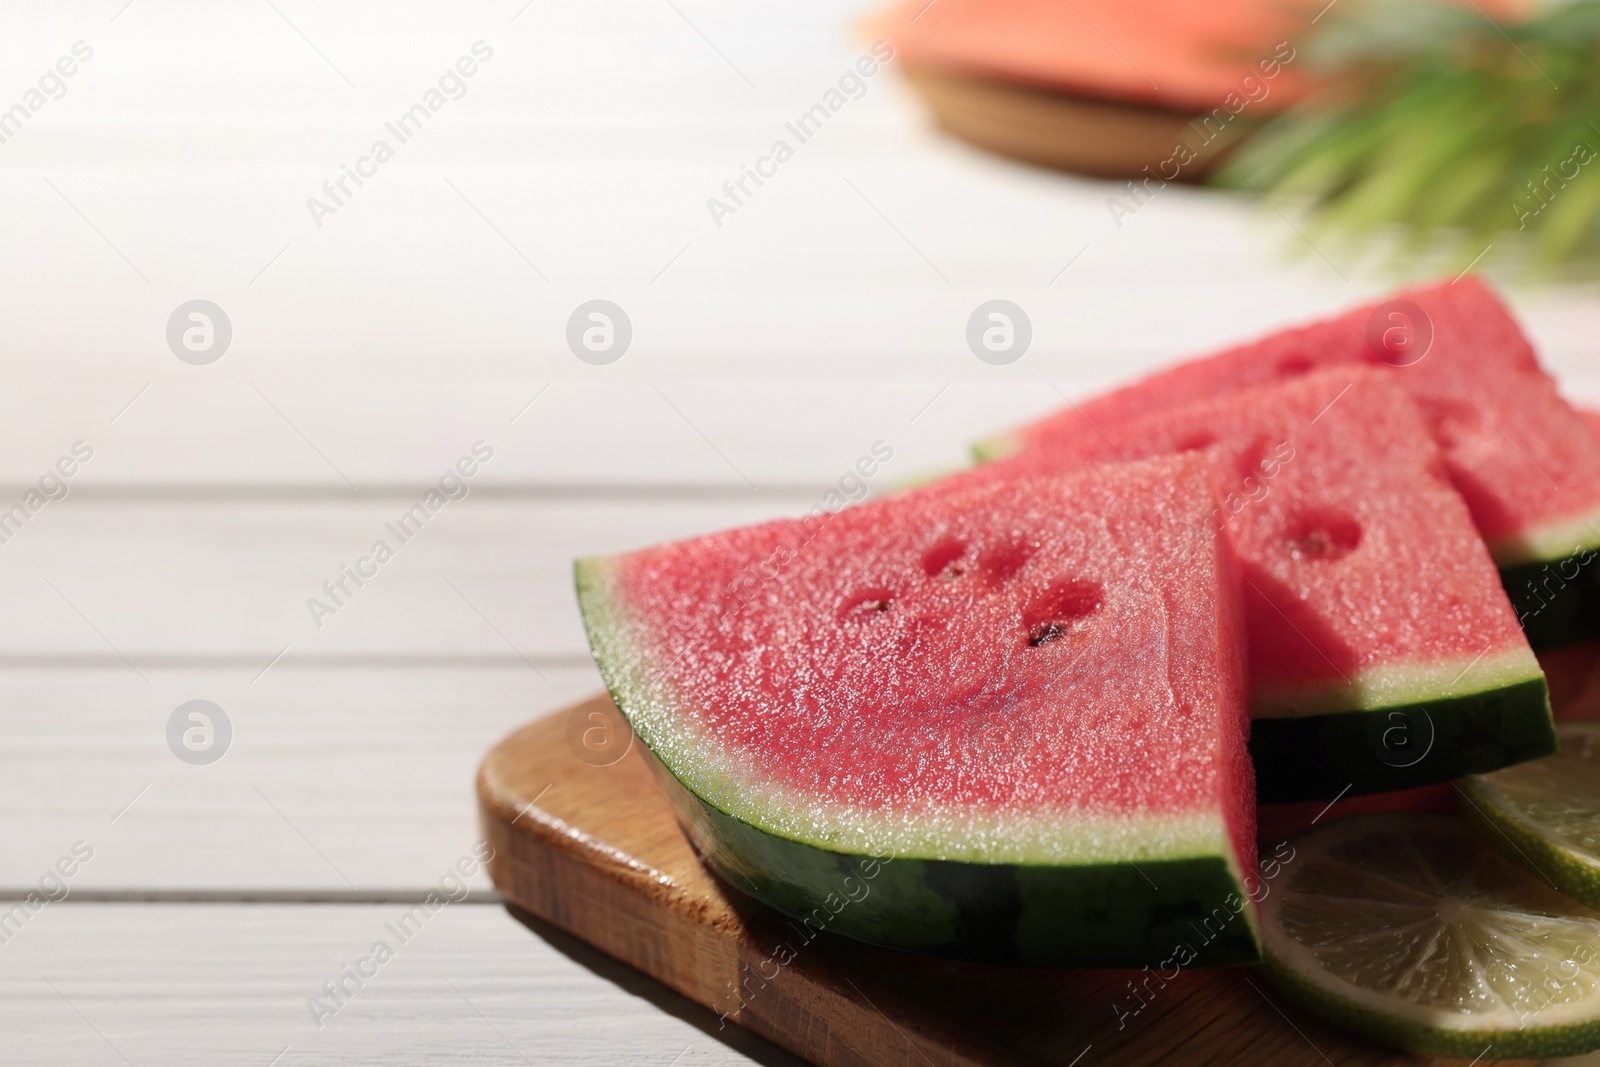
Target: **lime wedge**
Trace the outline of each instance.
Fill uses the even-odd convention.
[[[1460,785],[1467,802],[1461,806],[1465,815],[1484,826],[1485,840],[1565,893],[1593,907],[1600,907],[1600,723],[1565,723],[1557,726],[1559,754],[1461,781]]]
[[[1410,1052],[1472,1060],[1573,1055],[1600,1047],[1600,914],[1552,890],[1548,884],[1489,849],[1463,820],[1449,815],[1354,816],[1294,838],[1280,885],[1270,890],[1260,907],[1267,976],[1284,996],[1312,1012],[1381,1043]]]

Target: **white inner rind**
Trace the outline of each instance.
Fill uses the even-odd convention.
[[[1559,561],[1578,553],[1600,548],[1600,507],[1584,514],[1539,525],[1493,541],[1489,543],[1490,553],[1496,565],[1503,568],[1530,563]]]
[[[637,626],[612,587],[610,569],[605,559],[586,559],[577,563],[579,594],[596,662],[634,730],[675,777],[709,805],[768,833],[830,851],[971,862],[1059,865],[1119,864],[1206,858],[1223,860],[1237,882],[1244,883],[1225,820],[1219,811],[1204,810],[1175,815],[1110,815],[1036,807],[1024,813],[932,804],[891,809],[856,807],[796,792],[781,781],[762,776],[685,712],[686,700],[663,681],[663,671],[649,669],[633,635]]]
[[[1371,667],[1354,672],[1350,677],[1289,689],[1256,691],[1252,695],[1252,716],[1259,719],[1303,717],[1349,711],[1368,711],[1470,696],[1542,678],[1542,670],[1532,650],[1524,643],[1518,647],[1473,658]]]

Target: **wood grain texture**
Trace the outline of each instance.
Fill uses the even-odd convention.
[[[402,904],[79,903],[71,899],[48,907],[0,949],[0,1065],[7,1067],[413,1067],[424,1064],[466,1067],[749,1067],[800,1067],[800,1062],[736,1026],[718,1032],[715,1019],[690,1001],[541,922],[524,923],[500,905],[454,903],[437,912],[403,945],[386,928],[408,909]],[[395,954],[319,1028],[306,1003],[343,969],[368,954],[376,939],[388,939]]]
[[[572,561],[576,556],[609,553],[803,511],[819,498],[810,492],[756,493],[746,489],[698,498],[692,492],[585,498],[475,494],[443,507],[403,544],[387,526],[421,497],[421,489],[352,498],[153,496],[116,500],[70,497],[45,509],[0,549],[0,655],[30,663],[59,656],[156,667],[176,656],[226,658],[255,674],[288,646],[283,662],[443,656],[514,663],[588,657],[572,593]],[[394,554],[358,587],[347,579],[338,604],[322,587],[370,555],[380,539]],[[307,605],[311,597],[336,611],[314,617]]]
[[[944,130],[979,147],[1029,163],[1096,177],[1143,179],[1146,171],[1158,175],[1158,166],[1172,157],[1175,144],[1193,144],[1195,137],[1188,124],[1198,116],[1149,106],[1132,105],[908,64],[905,71],[908,81],[921,95]],[[1202,149],[1198,157],[1180,172],[1176,180],[1193,183],[1203,180],[1251,127],[1231,127]]]
[[[569,731],[598,714],[608,725],[622,722],[609,698],[600,696],[528,725],[504,740],[487,755],[477,779],[484,835],[497,851],[490,873],[507,898],[662,981],[726,1020],[740,1024],[824,1067],[869,1064],[959,1065],[1112,1063],[1134,1067],[1162,1064],[1288,1065],[1333,1062],[1345,1067],[1398,1067],[1428,1062],[1369,1046],[1282,1003],[1247,969],[1186,972],[1158,991],[1142,1011],[1119,1021],[1116,1006],[1128,1009],[1133,972],[1011,969],[934,960],[871,948],[823,933],[808,943],[789,922],[714,879],[699,863],[638,751],[627,751],[606,767],[578,758],[583,746],[568,744]]]
[[[74,841],[85,840],[96,854],[73,878],[73,900],[150,896],[161,899],[366,899],[423,892],[475,841],[477,818],[470,783],[484,751],[519,722],[570,703],[601,684],[593,665],[543,669],[543,678],[527,666],[407,666],[399,661],[356,668],[275,668],[251,685],[259,667],[144,668],[144,680],[126,668],[0,670],[0,707],[8,710],[0,754],[0,896],[20,898]],[[167,748],[166,723],[178,704],[197,697],[215,702],[231,720],[232,740],[223,758],[203,767],[183,763]],[[475,891],[491,891],[486,875],[469,879]]]

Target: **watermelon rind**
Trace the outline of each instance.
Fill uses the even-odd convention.
[[[893,949],[951,958],[1030,966],[1231,965],[1259,960],[1259,939],[1250,890],[1221,816],[1114,820],[1038,812],[1031,818],[926,812],[909,815],[822,807],[755,773],[683,713],[684,703],[629,640],[633,623],[612,587],[609,559],[589,558],[575,563],[576,591],[594,659],[613,699],[643,744],[656,781],[707,865],[731,885],[787,915],[801,937],[822,930]]]
[[[1255,770],[1258,803],[1280,803],[1395,791],[1481,773],[1553,754],[1558,748],[1543,674],[1515,683],[1477,692],[1367,710],[1303,716],[1257,718],[1252,721],[1249,745]]]
[[[1477,656],[1381,665],[1355,670],[1345,677],[1280,690],[1262,687],[1250,694],[1253,718],[1303,717],[1345,711],[1375,711],[1424,704],[1446,697],[1471,696],[1542,678],[1542,668],[1530,649],[1520,642],[1499,652],[1485,651]]]
[[[951,462],[943,465],[932,466],[915,470],[890,484],[886,491],[887,496],[906,492],[933,484],[970,468],[970,463]]]
[[[1513,536],[1494,539],[1488,543],[1491,555],[1502,571],[1527,565],[1555,564],[1583,556],[1584,564],[1593,559],[1600,548],[1600,510],[1561,521],[1547,523],[1521,531]]]
[[[1213,856],[1065,864],[991,863],[940,859],[894,852],[851,852],[826,849],[763,830],[720,809],[694,794],[652,754],[647,755],[664,793],[668,794],[698,853],[726,882],[786,914],[802,938],[825,931],[888,948],[950,958],[1009,965],[1135,967],[1177,960],[1182,966],[1217,966],[1257,962],[1259,955],[1253,915],[1225,842],[1218,840]],[[1196,901],[1214,901],[1209,912]]]
[[[972,443],[969,449],[975,462],[980,463],[995,461],[1020,451],[1023,445],[1020,439],[1012,435],[999,435]]]
[[[1531,646],[1536,650],[1545,651],[1600,638],[1600,566],[1595,562],[1600,553],[1594,546],[1587,546],[1567,555],[1546,561],[1540,560],[1500,567],[1501,579]]]
[[[1406,789],[1453,779],[1547,756],[1557,749],[1547,685],[1537,659],[1523,646],[1462,663],[1450,661],[1366,669],[1345,680],[1283,692],[1253,692],[1251,746],[1259,803],[1283,803]]]

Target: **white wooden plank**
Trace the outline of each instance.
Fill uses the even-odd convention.
[[[252,684],[253,669],[149,670],[143,680],[126,670],[0,670],[0,706],[6,709],[6,742],[0,749],[0,895],[23,895],[74,842],[83,840],[95,853],[71,881],[75,893],[264,893],[269,897],[358,897],[426,891],[478,836],[474,773],[487,749],[512,729],[603,688],[592,666],[553,668],[302,670],[280,665]],[[182,762],[168,745],[167,726],[178,706],[196,698],[211,701],[225,713],[233,733],[222,758],[205,766]],[[490,889],[480,874],[472,888]]]
[[[385,928],[407,909],[399,905],[126,905],[73,903],[48,905],[0,949],[0,1063],[45,1067],[116,1064],[307,1067],[320,1064],[547,1064],[709,1067],[757,1062],[774,1067],[798,1067],[798,1060],[735,1027],[718,1032],[716,1015],[564,937],[546,940],[497,906],[457,904],[442,908],[404,945]],[[382,938],[395,953],[319,1030],[306,1003]]]
[[[1028,378],[999,367],[986,381],[965,377],[962,367],[947,367],[948,377],[893,381],[776,377],[795,369],[774,358],[774,378],[758,381],[675,379],[643,381],[510,380],[482,383],[321,380],[313,389],[294,381],[186,381],[117,375],[91,382],[32,382],[27,390],[0,393],[0,503],[10,505],[80,439],[95,450],[68,488],[191,485],[377,491],[423,487],[480,440],[495,451],[476,479],[491,485],[801,487],[816,490],[835,480],[878,440],[895,449],[889,479],[964,462],[972,442],[1127,380],[1148,363],[1102,356],[1067,359]],[[1600,377],[1591,372],[1563,378],[1568,396],[1600,405]]]
[[[1,1063],[46,1067],[127,1063],[224,1067],[310,1067],[321,1064],[547,1064],[697,1067],[758,1063],[773,1067],[799,1067],[800,1060],[732,1026],[719,1031],[715,1015],[546,927],[531,931],[498,906],[446,905],[318,1030],[305,1003],[344,967],[369,954],[376,939],[397,940],[385,929],[404,909],[397,905],[321,906],[138,905],[74,904],[49,905],[0,951]],[[1548,1061],[1552,1067],[1592,1067],[1596,1056]]]
[[[118,375],[98,382],[35,383],[28,391],[0,394],[0,485],[12,499],[80,439],[95,450],[71,486],[150,485],[306,486],[368,490],[425,485],[481,441],[495,453],[475,477],[481,484],[798,486],[819,487],[836,479],[878,440],[895,448],[894,472],[959,462],[971,441],[1062,403],[1061,394],[1045,381],[965,381],[952,378],[903,381],[779,380],[734,382],[697,379],[646,381],[511,380],[438,386],[420,381],[321,380],[315,388],[276,378],[229,381],[152,379]]]
[[[0,401],[0,485],[27,481],[79,437],[100,448],[88,482],[362,485],[421,481],[477,437],[508,442],[489,478],[510,481],[819,482],[874,438],[895,432],[938,386],[987,399],[966,410],[937,404],[908,440],[907,457],[942,462],[973,436],[1055,403],[1051,380],[1074,396],[1179,357],[1345,306],[1390,284],[1352,261],[1333,272],[1272,214],[1208,192],[1171,188],[1118,228],[1105,206],[1115,187],[993,161],[936,136],[892,71],[883,73],[720,229],[704,202],[827,88],[864,47],[845,27],[871,4],[688,5],[682,17],[660,3],[618,1],[585,9],[527,8],[513,24],[504,10],[356,4],[291,13],[355,87],[268,7],[227,13],[195,2],[107,11],[82,3],[9,18],[0,48],[8,69],[41,69],[76,38],[92,40],[97,56],[3,149],[7,239],[0,249],[0,329],[9,340],[8,389]],[[413,144],[319,230],[304,202],[476,38],[493,38],[496,56]],[[1513,294],[1555,369],[1588,393],[1596,305],[1580,290]],[[983,366],[964,347],[966,315],[996,294],[1019,301],[1034,318],[1035,347],[1011,368]],[[581,365],[562,340],[568,313],[597,294],[622,303],[635,322],[635,348],[610,368]],[[223,304],[235,325],[234,347],[214,366],[188,367],[167,352],[162,328],[177,303],[201,295]],[[550,380],[553,392],[511,429],[509,416]]]
[[[586,659],[586,647],[572,591],[571,561],[805,510],[821,498],[737,491],[712,497],[524,498],[479,493],[446,505],[404,543],[392,529],[422,493],[356,500],[283,498],[213,500],[204,496],[99,500],[88,494],[49,505],[0,548],[0,654],[12,662],[43,656],[86,657],[118,665],[158,663],[176,657],[225,657],[251,676],[286,649],[284,663],[355,656],[399,660],[416,655],[469,657],[521,664],[522,658]],[[349,567],[378,572],[359,587],[346,579],[339,603],[322,588]],[[386,564],[360,563],[380,540],[395,553]],[[330,617],[307,606],[313,598],[337,611]]]

